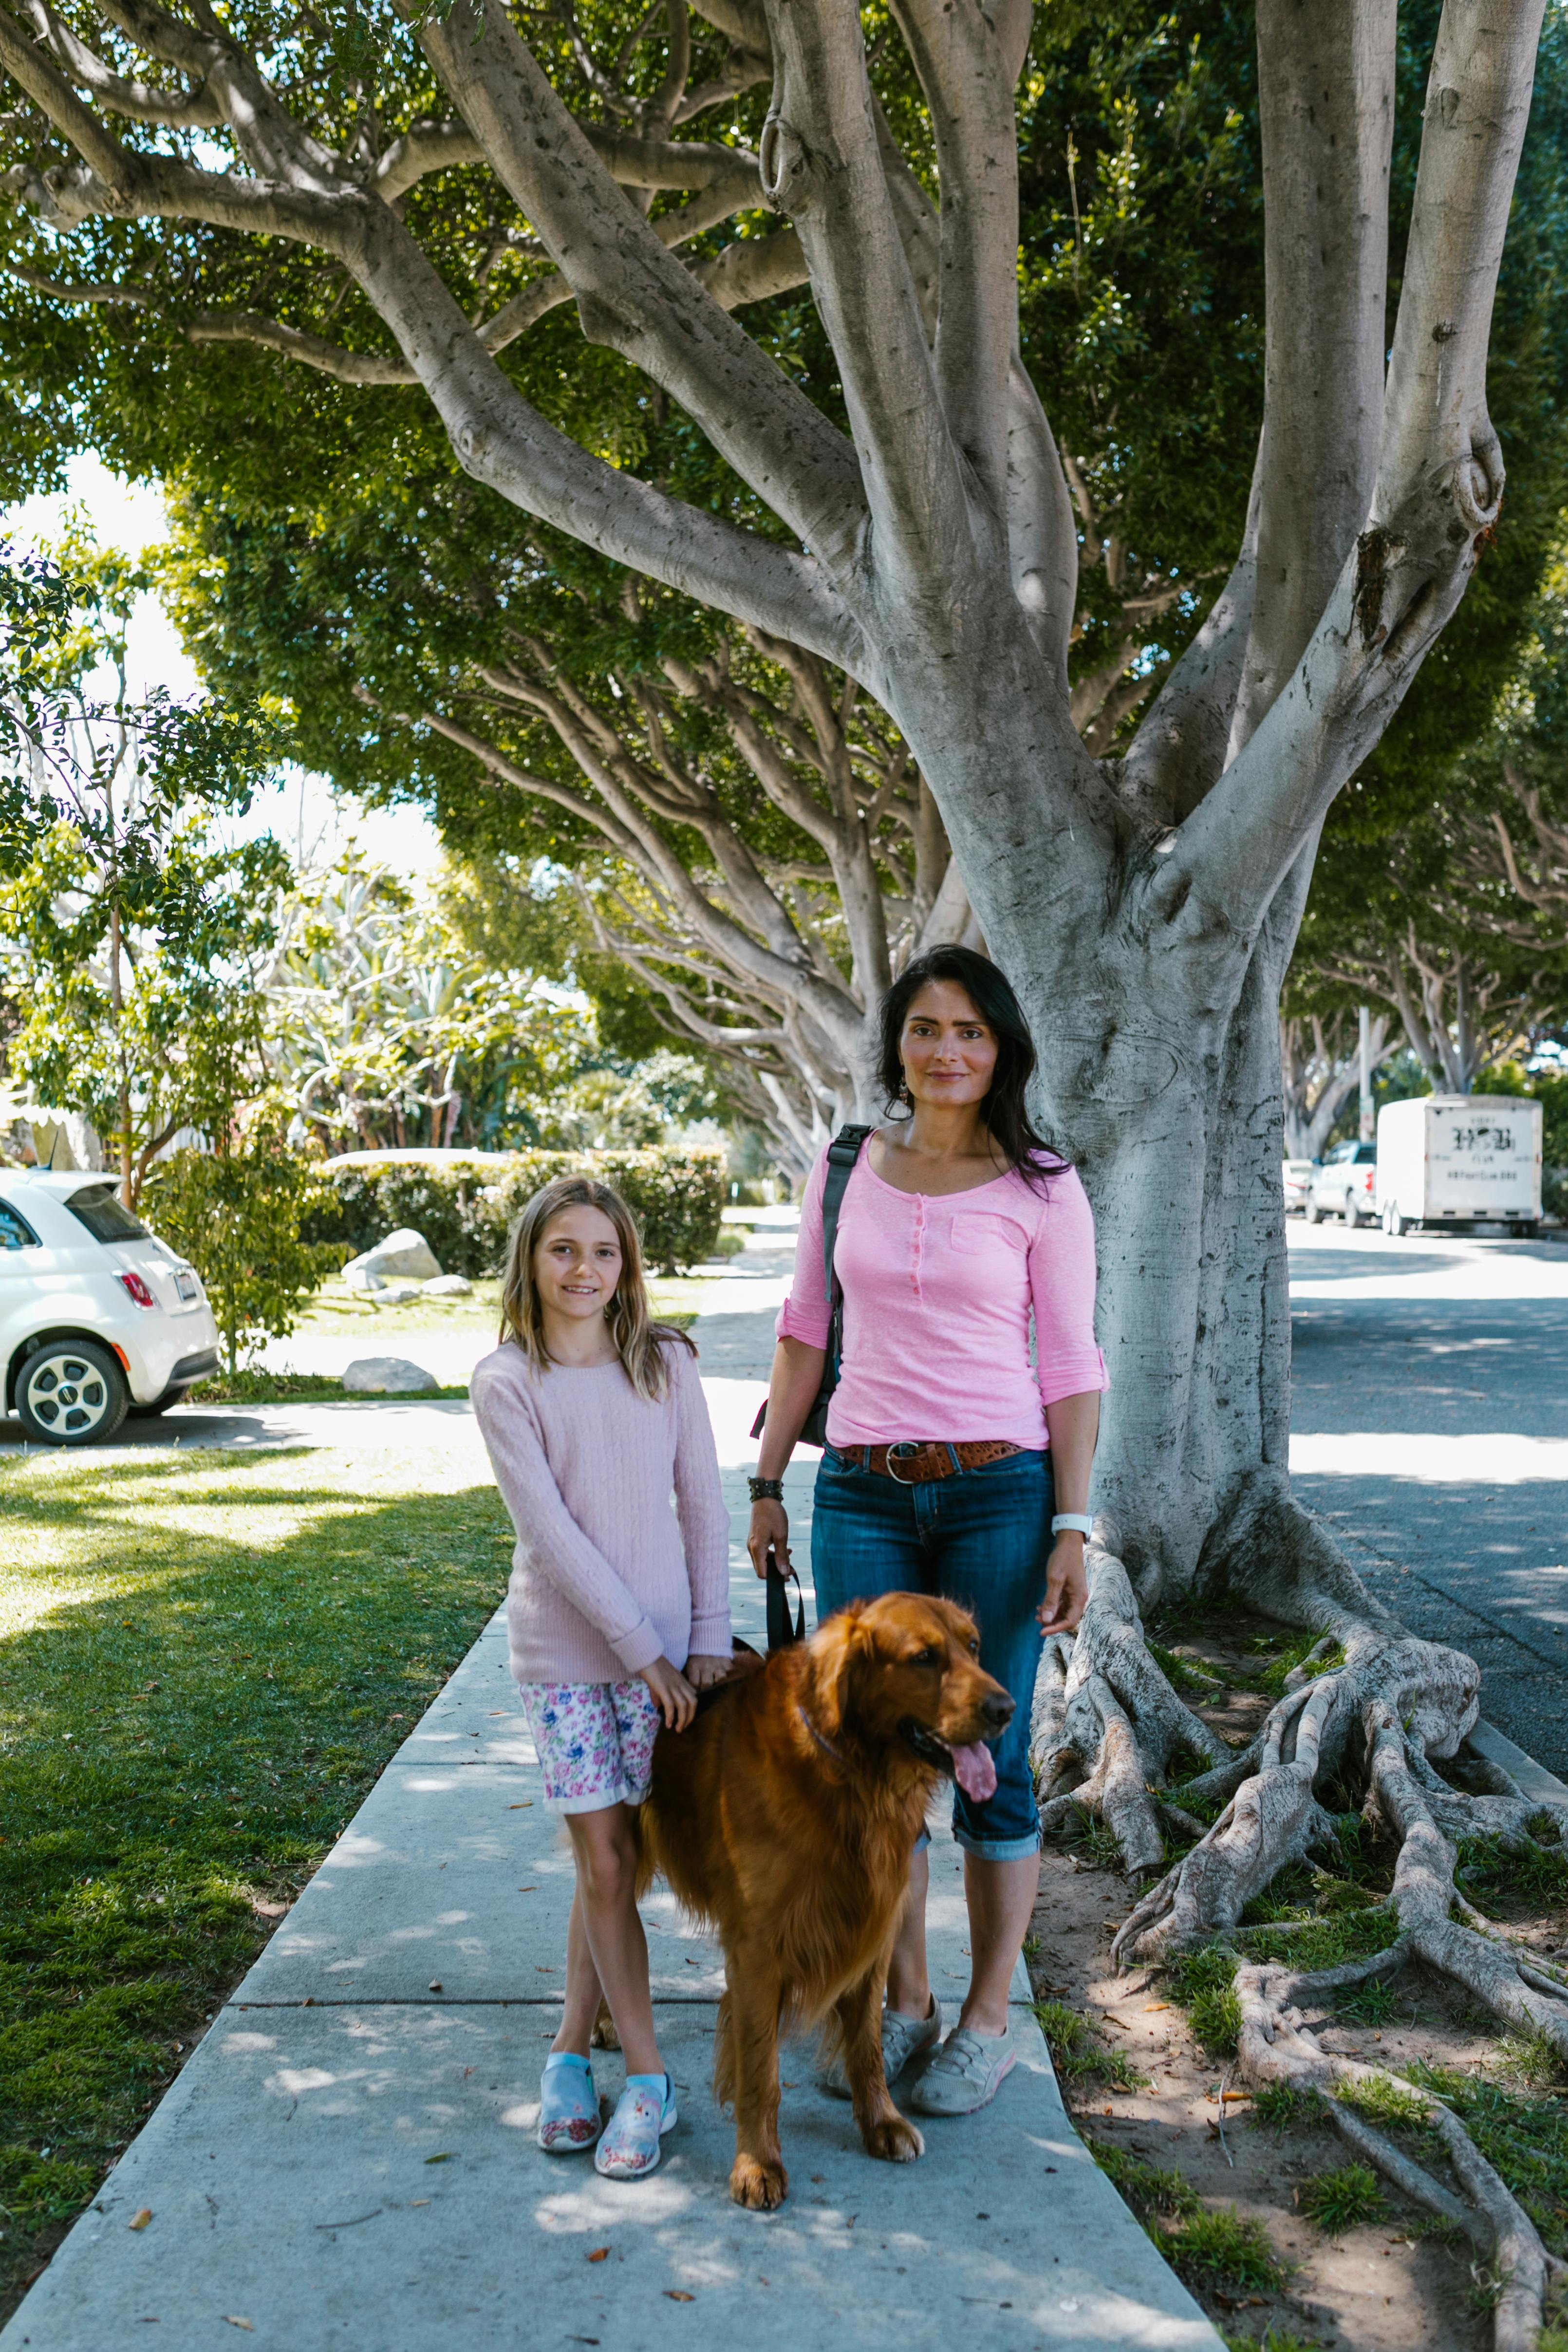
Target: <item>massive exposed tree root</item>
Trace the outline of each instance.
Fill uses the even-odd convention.
[[[1415,1948],[1402,1937],[1385,1951],[1363,1960],[1311,1973],[1299,1973],[1278,1962],[1242,1963],[1235,1981],[1242,2018],[1237,2041],[1240,2074],[1254,2085],[1280,2084],[1317,2095],[1328,2117],[1358,2155],[1379,2170],[1397,2191],[1468,2235],[1489,2267],[1497,2298],[1494,2307],[1494,2352],[1535,2352],[1548,2294],[1568,2284],[1568,2268],[1548,2252],[1530,2218],[1442,2099],[1392,2074],[1322,2050],[1304,2015],[1350,1986],[1394,1974]],[[1423,2126],[1435,2136],[1458,2188],[1447,2187],[1355,2108],[1358,2101],[1403,2123]]]
[[[1111,1947],[1116,1965],[1157,1964],[1217,1941],[1236,1952],[1241,2074],[1254,2084],[1286,2083],[1320,2096],[1338,2130],[1400,2190],[1467,2233],[1496,2279],[1495,2340],[1499,2352],[1531,2352],[1549,2292],[1568,2287],[1568,2269],[1547,2252],[1530,2220],[1439,2096],[1320,2049],[1304,2013],[1349,1986],[1391,1978],[1415,1962],[1454,1980],[1514,2033],[1544,2041],[1568,2061],[1568,1978],[1482,1917],[1455,1887],[1458,1841],[1489,1835],[1514,1853],[1532,1847],[1542,1813],[1568,1838],[1568,1805],[1533,1802],[1497,1767],[1469,1768],[1480,1794],[1453,1787],[1434,1767],[1457,1757],[1479,1714],[1479,1671],[1464,1653],[1412,1637],[1373,1603],[1357,1616],[1349,1567],[1310,1580],[1328,1631],[1297,1668],[1249,1747],[1235,1754],[1183,1703],[1144,1643],[1136,1599],[1110,1522],[1099,1521],[1089,1552],[1090,1600],[1078,1633],[1047,1642],[1037,1688],[1031,1743],[1047,1837],[1090,1814],[1112,1830],[1129,1876],[1150,1875],[1165,1858],[1162,1820],[1195,1843],[1140,1895]],[[1242,1912],[1288,1864],[1338,1847],[1325,1797],[1361,1808],[1399,1847],[1390,1894],[1361,1915],[1387,1920],[1387,1944],[1369,1958],[1314,1972],[1243,1958],[1249,1936],[1300,1933],[1318,1921],[1247,1928]],[[1385,2085],[1381,2105],[1436,2134],[1456,2186],[1445,2187],[1354,2107],[1370,2084]],[[1173,1788],[1170,1769],[1177,1759],[1207,1767]],[[1194,1814],[1224,1808],[1207,1829]],[[1328,1538],[1315,1529],[1307,1543],[1328,1551]]]

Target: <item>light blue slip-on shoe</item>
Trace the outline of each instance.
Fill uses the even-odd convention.
[[[601,2135],[599,2107],[589,2062],[571,2053],[552,2053],[546,2062],[541,2086],[541,2107],[537,2136],[539,2147],[549,2153],[580,2152],[593,2146]]]
[[[610,2179],[634,2179],[651,2172],[659,2164],[661,2138],[674,2129],[678,2116],[672,2079],[667,2074],[661,2079],[647,2075],[629,2078],[616,2109],[597,2145],[595,2160],[597,2172]]]

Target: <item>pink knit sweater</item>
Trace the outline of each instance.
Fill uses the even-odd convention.
[[[665,1344],[668,1385],[658,1402],[640,1399],[618,1362],[585,1370],[556,1365],[537,1373],[520,1348],[508,1342],[480,1360],[470,1380],[470,1401],[517,1535],[507,1604],[510,1672],[521,1682],[602,1683],[625,1680],[662,1654],[681,1666],[690,1653],[728,1656],[731,1644],[728,1591],[729,1516],[721,1494],[714,1440],[695,1360],[684,1345]]]
[[[919,1440],[1006,1439],[1034,1451],[1049,1445],[1044,1406],[1110,1384],[1095,1335],[1096,1260],[1093,1213],[1076,1170],[1060,1168],[1037,1189],[1015,1171],[962,1192],[936,1197],[906,1192],[876,1175],[864,1148],[847,1186],[840,1214],[834,1265],[844,1294],[844,1361],[826,1419],[830,1443],[847,1445]],[[793,1288],[777,1320],[777,1334],[824,1348],[830,1329],[822,1252],[826,1153],[815,1166],[804,1194]],[[1029,1363],[1032,1325],[1037,1361]]]

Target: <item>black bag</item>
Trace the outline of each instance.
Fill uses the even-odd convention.
[[[847,1183],[867,1138],[875,1131],[871,1126],[845,1125],[828,1146],[823,1200],[823,1239],[826,1295],[832,1309],[821,1386],[800,1433],[803,1441],[820,1447],[827,1444],[826,1421],[829,1403],[840,1376],[843,1341],[843,1296],[834,1273],[834,1256],[839,1214]],[[765,1424],[767,1406],[764,1400],[749,1433],[759,1438]],[[780,1605],[787,1621],[787,1602],[781,1591]],[[768,1594],[771,1612],[773,1596],[771,1578]]]

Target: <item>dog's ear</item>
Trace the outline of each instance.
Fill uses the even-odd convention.
[[[812,1712],[822,1733],[830,1739],[841,1729],[848,1703],[855,1670],[867,1651],[868,1633],[863,1622],[864,1604],[857,1601],[833,1615],[818,1629],[810,1644],[813,1681]]]

